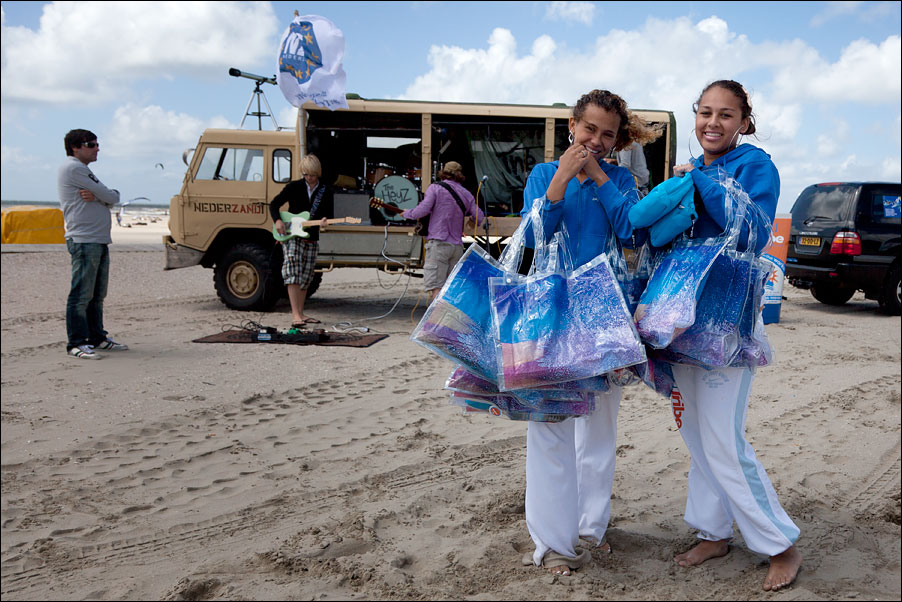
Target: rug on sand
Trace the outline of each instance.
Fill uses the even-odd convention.
[[[232,329],[197,339],[191,341],[197,343],[252,343],[310,345],[360,347],[367,347],[390,336],[386,334],[359,334],[328,332],[321,329],[301,332],[296,334],[272,333],[262,336],[270,338],[261,340],[259,332],[245,329]]]

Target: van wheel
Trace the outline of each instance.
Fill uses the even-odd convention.
[[[812,296],[820,302],[829,305],[842,305],[851,299],[856,291],[856,288],[821,283],[813,285],[811,289]]]
[[[902,269],[899,265],[895,265],[889,272],[883,286],[879,301],[880,306],[884,312],[893,315],[900,315],[902,312],[902,301],[899,300],[902,293]]]
[[[278,268],[274,260],[272,251],[254,243],[246,243],[237,245],[226,251],[216,264],[214,271],[214,283],[218,296],[228,308],[245,311],[264,311],[270,309],[281,296],[283,287]]]

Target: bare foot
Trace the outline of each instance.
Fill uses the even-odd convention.
[[[799,551],[793,546],[792,546],[780,554],[770,557],[770,567],[763,583],[763,589],[767,591],[774,591],[779,590],[788,586],[795,580],[802,562],[802,557]]]
[[[559,565],[551,567],[547,566],[545,568],[554,575],[568,576],[571,574],[571,570],[568,566],[564,565]]]
[[[683,567],[696,566],[710,559],[725,556],[729,550],[728,540],[708,541],[710,540],[702,540],[694,547],[685,553],[674,556],[674,561]]]

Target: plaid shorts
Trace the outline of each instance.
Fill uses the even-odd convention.
[[[285,285],[296,284],[306,290],[312,281],[318,252],[318,241],[306,241],[299,238],[291,238],[283,243],[283,254],[282,275]]]

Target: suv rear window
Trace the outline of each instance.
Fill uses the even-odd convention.
[[[802,221],[811,219],[842,220],[847,219],[847,212],[850,205],[847,201],[854,197],[859,186],[841,185],[816,185],[810,186],[804,190],[796,201],[791,210],[793,221]]]

